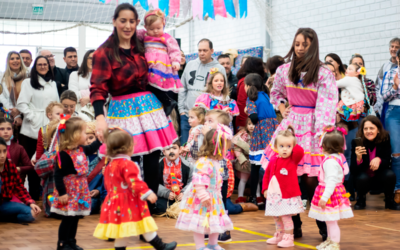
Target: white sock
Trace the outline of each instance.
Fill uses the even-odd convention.
[[[240,181],[238,187],[238,195],[239,197],[243,197],[244,196],[244,192],[246,185],[247,182],[250,175],[251,174],[245,173],[241,173]]]
[[[157,235],[157,233],[155,232],[147,232],[149,233],[144,233],[143,236],[146,241],[149,242],[154,239]]]
[[[256,195],[258,197],[256,198],[261,197],[260,191],[261,193],[260,188],[260,183],[258,183]]]

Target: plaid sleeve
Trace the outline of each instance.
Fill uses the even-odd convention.
[[[376,96],[376,87],[374,81],[373,81],[370,79],[366,79],[366,87],[368,92],[368,96],[370,100],[370,105],[373,106],[375,105],[377,99]]]
[[[90,81],[91,84],[90,89],[90,98],[92,105],[96,101],[105,101],[108,96],[109,91],[108,87],[108,83],[111,79],[112,73],[112,66],[106,52],[108,51],[104,48],[100,48],[94,52],[93,57],[92,75]]]
[[[11,177],[12,175],[14,190],[14,195],[18,198],[25,204],[27,205],[34,204],[35,202],[30,196],[24,186],[16,168],[14,164],[10,164],[10,170],[9,168],[10,174]]]
[[[193,159],[196,160],[198,159],[198,153],[199,149],[198,147],[198,143],[199,142],[195,141],[194,142],[190,149],[190,153]]]
[[[388,71],[384,80],[382,84],[382,96],[384,101],[387,102],[388,102],[394,99],[396,95],[397,91],[393,89],[394,79],[392,72],[393,71]]]

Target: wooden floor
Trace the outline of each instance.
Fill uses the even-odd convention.
[[[355,218],[340,221],[341,235],[341,249],[400,249],[400,211],[384,210],[383,195],[367,197],[367,210],[355,211]],[[60,221],[53,219],[47,219],[41,216],[36,222],[28,225],[23,225],[7,223],[0,223],[0,250],[56,250],[57,234]],[[263,211],[249,212],[231,216],[235,229],[232,233],[232,243],[222,245],[226,250],[271,249],[279,249],[275,246],[268,245],[264,242],[273,234],[275,229],[273,219],[263,215]],[[114,249],[113,243],[96,239],[92,235],[98,221],[99,215],[87,217],[80,221],[77,238],[78,244],[86,250]],[[167,242],[175,240],[179,243],[178,250],[195,250],[191,233],[177,230],[174,227],[176,220],[164,218],[155,218],[159,228],[159,235]],[[295,249],[314,249],[321,241],[315,222],[307,217],[307,212],[302,215],[303,225],[303,238],[297,239]],[[128,249],[153,249],[148,244],[140,242],[138,237],[133,237],[129,242]]]

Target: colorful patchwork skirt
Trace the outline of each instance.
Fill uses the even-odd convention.
[[[138,93],[130,94],[121,96],[113,97],[110,103],[106,121],[108,125],[115,125],[128,130],[133,134],[133,139],[135,144],[133,156],[144,155],[148,154],[157,150],[163,150],[171,146],[174,141],[178,139],[171,120],[166,116],[161,103],[151,92],[146,91]]]
[[[353,121],[357,121],[361,118],[359,117],[365,116],[364,109],[364,101],[361,101],[356,103],[352,105],[346,106],[342,100],[338,103],[337,109],[337,113],[338,112],[340,116],[343,120],[348,122]]]
[[[252,164],[261,165],[261,161],[264,151],[268,146],[279,124],[276,118],[267,118],[259,121],[256,125],[250,141],[250,146],[249,159]]]

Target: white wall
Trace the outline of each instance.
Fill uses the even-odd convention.
[[[296,31],[299,27],[309,27],[314,29],[318,35],[320,46],[320,54],[321,60],[324,60],[325,55],[329,53],[335,53],[339,55],[344,63],[348,64],[352,54],[359,53],[364,57],[368,76],[374,80],[381,65],[390,58],[389,49],[389,41],[395,36],[400,37],[400,0],[312,0],[272,0],[272,19],[271,30],[273,39],[271,55],[286,55],[289,49]]]

